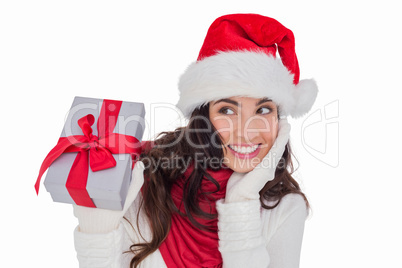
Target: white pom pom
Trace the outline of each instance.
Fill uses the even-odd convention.
[[[294,106],[291,112],[291,116],[294,118],[302,117],[304,115],[309,112],[311,108],[315,101],[318,92],[318,88],[316,83],[314,79],[307,79],[303,80],[300,80],[298,84],[296,86],[294,90],[294,95],[295,102]]]

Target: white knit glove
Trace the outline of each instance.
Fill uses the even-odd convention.
[[[286,118],[279,120],[279,128],[278,135],[271,149],[259,164],[251,171],[247,173],[240,173],[234,172],[229,179],[227,186],[227,190],[225,199],[225,203],[242,202],[242,201],[255,200],[259,199],[259,191],[264,187],[266,183],[274,178],[277,165],[283,154],[286,145],[289,139],[289,135],[291,127],[288,123]]]
[[[123,217],[135,199],[144,181],[143,170],[144,172],[144,165],[142,161],[137,161],[132,172],[132,179],[128,191],[123,210],[121,211],[116,211],[104,209],[96,208],[92,208],[75,205],[73,205],[74,209],[74,215],[78,218],[80,231],[86,233],[106,233],[114,230],[118,228],[120,221]]]

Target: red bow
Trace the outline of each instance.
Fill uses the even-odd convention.
[[[141,147],[139,142],[135,137],[131,136],[112,132],[116,124],[122,101],[104,100],[98,122],[98,129],[99,137],[92,134],[92,126],[95,120],[93,115],[89,114],[79,119],[78,123],[84,135],[76,135],[60,138],[57,144],[48,154],[42,164],[35,186],[38,195],[40,180],[43,174],[47,169],[61,154],[71,152],[78,152],[67,179],[66,188],[76,204],[89,207],[95,207],[86,189],[89,166],[93,172],[116,166],[116,162],[112,154],[131,154],[134,160],[135,156],[141,154]]]

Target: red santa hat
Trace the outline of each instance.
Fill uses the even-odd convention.
[[[310,110],[315,100],[318,90],[314,79],[299,80],[299,66],[295,51],[295,40],[292,32],[274,19],[256,14],[234,14],[223,16],[215,20],[210,27],[199,54],[197,61],[191,64],[180,78],[179,83],[180,98],[177,106],[188,118],[195,108],[214,100],[236,96],[244,96],[258,98],[266,97],[277,103],[281,116],[291,116],[296,118],[304,115]],[[278,49],[280,59],[275,56]]]

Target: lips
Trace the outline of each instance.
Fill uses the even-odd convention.
[[[232,144],[234,145],[229,145],[227,146],[232,153],[237,157],[242,159],[251,158],[257,156],[260,150],[260,144],[252,145],[236,145]]]

